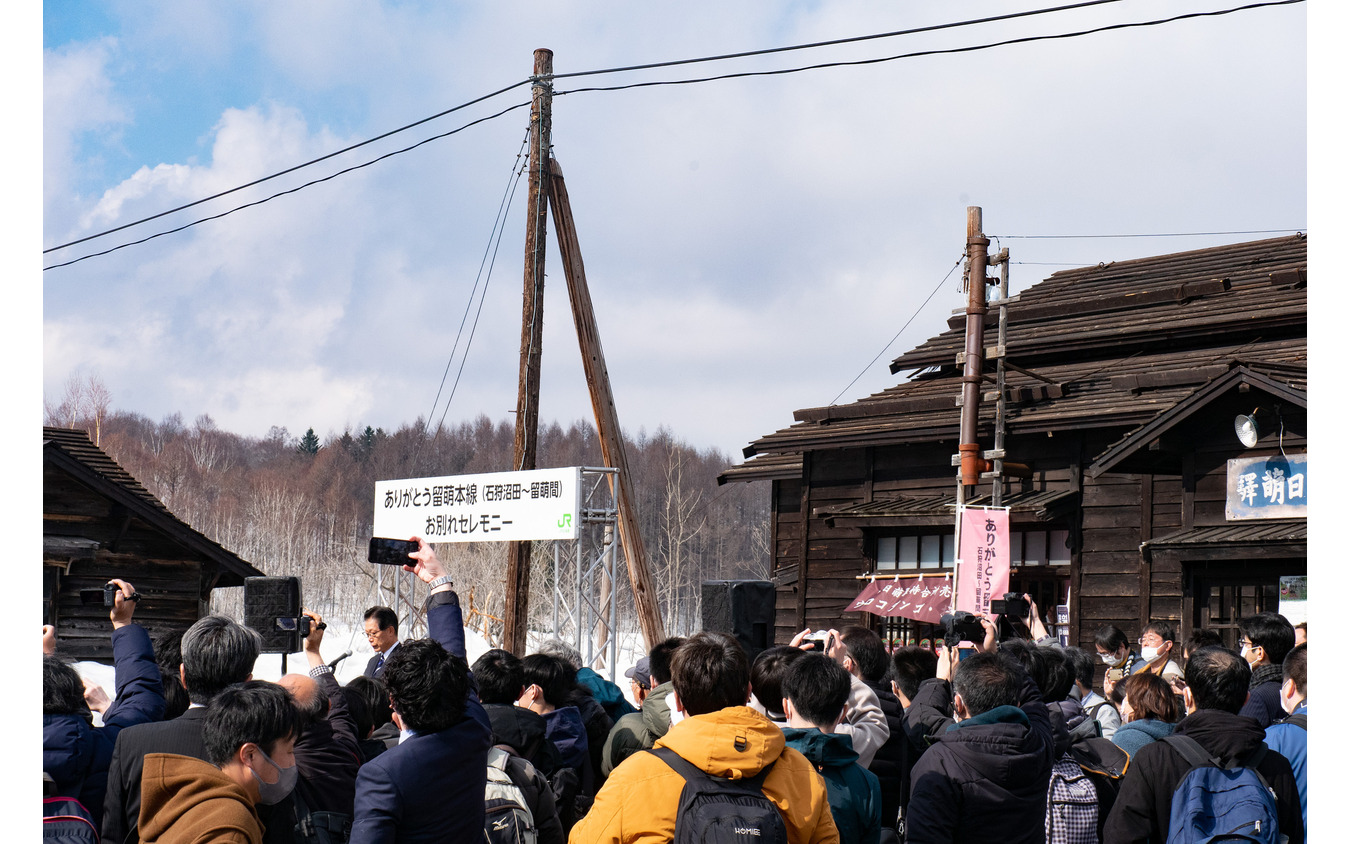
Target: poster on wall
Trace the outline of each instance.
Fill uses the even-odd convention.
[[[990,614],[990,602],[1003,596],[1009,590],[1010,568],[1010,549],[1009,508],[963,507],[960,514],[960,529],[958,555],[957,609],[979,614]]]

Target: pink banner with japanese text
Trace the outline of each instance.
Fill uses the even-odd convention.
[[[989,616],[991,600],[1002,598],[1009,588],[1010,558],[1009,510],[1005,508],[962,508],[961,520],[956,609]]]
[[[879,616],[894,617],[899,616],[930,624],[938,623],[942,614],[951,612],[952,582],[943,576],[902,581],[876,581],[869,583],[855,600],[845,611],[865,611]]]

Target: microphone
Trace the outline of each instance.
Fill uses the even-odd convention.
[[[350,650],[347,650],[328,664],[328,668],[335,670],[338,664],[343,660],[349,657],[354,653]]]

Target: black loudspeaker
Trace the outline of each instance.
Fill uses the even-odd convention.
[[[262,653],[290,654],[301,650],[301,641],[295,621],[301,616],[301,587],[299,577],[249,577],[244,579],[244,625],[258,632],[262,639]]]
[[[759,653],[772,646],[776,605],[776,590],[773,582],[760,580],[711,580],[702,582],[702,630],[729,633],[736,637],[752,663]]]

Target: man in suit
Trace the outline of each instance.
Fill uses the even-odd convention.
[[[430,547],[418,537],[419,550],[411,555],[417,565],[405,567],[431,586],[426,615],[430,638],[411,641],[400,646],[387,661],[383,678],[393,703],[394,717],[406,735],[401,743],[361,766],[357,778],[355,815],[349,844],[432,842],[482,842],[487,758],[491,740],[490,722],[477,696],[465,654],[463,618],[450,578]]]
[[[369,643],[375,651],[362,674],[367,677],[382,678],[385,663],[399,644],[398,637],[398,617],[392,609],[384,606],[373,606],[364,613],[364,631]]]
[[[248,680],[261,648],[261,640],[256,632],[224,616],[212,615],[200,619],[184,634],[181,645],[182,657],[179,673],[190,700],[190,707],[182,716],[170,721],[146,723],[126,728],[118,734],[109,768],[102,826],[102,841],[106,844],[124,844],[137,841],[143,762],[147,753],[171,753],[207,760],[207,753],[202,734],[207,704],[228,686]]]

